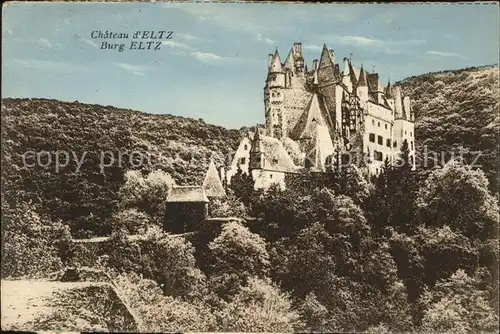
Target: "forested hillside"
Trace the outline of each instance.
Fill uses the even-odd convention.
[[[276,185],[266,190],[254,190],[252,177],[241,172],[234,174],[226,196],[209,202],[209,215],[227,219],[182,235],[165,232],[162,222],[166,212],[164,202],[174,183],[199,184],[212,154],[218,163],[237,145],[242,129],[234,131],[179,117],[152,115],[109,107],[45,100],[2,100],[2,279],[68,279],[85,282],[86,272],[105,273],[127,301],[147,332],[292,332],[445,333],[498,332],[499,309],[498,244],[499,209],[495,186],[488,182],[496,171],[498,76],[496,67],[430,74],[403,81],[405,92],[414,98],[419,144],[436,151],[457,149],[461,145],[472,151],[481,150],[484,172],[458,160],[438,168],[411,168],[409,143],[404,142],[396,165],[386,162],[379,175],[368,181],[360,169],[353,165],[320,173],[287,174],[285,191]],[[94,320],[85,313],[55,318],[42,314],[38,321],[68,331],[91,331],[95,324],[107,323],[105,330],[112,328],[108,314],[100,315]],[[43,156],[38,163],[32,154],[24,161],[33,167],[23,168],[23,155],[27,150],[70,153],[70,162],[59,170]],[[134,151],[156,153],[151,165],[140,164]],[[122,165],[111,164],[113,153],[122,152]],[[101,172],[100,152],[110,152],[105,167]],[[73,239],[109,233],[109,238]]]
[[[457,154],[462,146],[465,152],[481,151],[481,155],[477,163],[481,165],[490,182],[490,188],[496,192],[498,181],[497,167],[500,161],[498,155],[500,123],[499,108],[499,66],[482,66],[450,71],[432,73],[411,77],[400,82],[405,95],[409,95],[412,100],[412,108],[416,115],[415,134],[417,141],[420,145],[425,144],[428,151],[433,151],[439,154],[444,151],[447,159],[453,152]],[[464,155],[469,164],[473,161],[477,154]],[[420,146],[420,154],[424,155],[424,148]]]
[[[73,231],[81,232],[85,230],[92,234],[109,234],[108,220],[115,207],[118,189],[124,183],[123,176],[128,169],[139,169],[144,171],[160,169],[168,173],[179,184],[196,184],[202,182],[211,156],[218,164],[238,146],[239,131],[206,124],[202,121],[168,115],[152,115],[130,110],[125,110],[112,107],[43,99],[2,99],[2,194],[7,201],[31,200],[54,219],[61,219],[71,225]],[[42,154],[38,163],[34,154],[29,151],[49,151],[52,155]],[[28,152],[26,162],[34,167],[24,168],[23,155]],[[56,169],[56,151],[59,151],[60,169]],[[147,153],[152,155],[148,164]],[[101,160],[106,167],[101,170]],[[70,156],[67,160],[64,151]]]

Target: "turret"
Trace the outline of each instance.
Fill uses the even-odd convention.
[[[403,118],[411,121],[411,117],[412,113],[410,107],[410,98],[407,96],[405,96],[403,100]]]
[[[394,104],[395,102],[394,111],[394,117],[397,118],[401,118],[403,114],[403,110],[402,109],[403,107],[402,103],[401,90],[399,86],[396,86],[394,89]]]
[[[349,62],[348,58],[344,57],[343,62],[344,64],[342,78],[342,82],[348,89],[350,92],[352,89],[349,73]]]
[[[250,154],[249,167],[250,170],[257,169],[262,169],[264,166],[264,148],[262,140],[260,136],[259,130],[258,126],[256,126],[256,130],[253,138],[250,150]]]
[[[366,74],[364,70],[363,65],[361,65],[361,67],[359,77],[359,81],[357,85],[357,90],[356,88],[357,95],[360,100],[362,106],[368,102],[368,88]]]
[[[277,48],[271,60],[271,63],[269,67],[269,73],[278,73],[282,72],[282,65],[280,56],[278,51]]]
[[[275,52],[272,56],[270,62],[267,80],[267,84],[268,88],[285,87],[285,74],[282,65],[280,56],[277,48]]]

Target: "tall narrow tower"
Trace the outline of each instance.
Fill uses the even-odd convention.
[[[283,112],[284,90],[286,86],[285,79],[285,72],[277,49],[273,55],[269,55],[269,64],[268,75],[266,80],[266,84],[264,88],[264,99],[266,123],[266,132],[268,136],[279,138],[287,135],[287,126],[286,113]]]

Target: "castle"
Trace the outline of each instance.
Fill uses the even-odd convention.
[[[401,148],[402,143],[406,140],[410,150],[410,161],[414,167],[414,117],[408,96],[403,96],[400,87],[389,84],[385,87],[380,83],[378,73],[368,73],[361,67],[355,67],[349,58],[344,58],[342,67],[337,63],[335,52],[324,44],[319,61],[314,59],[310,71],[305,63],[302,43],[294,43],[283,63],[278,50],[269,55],[268,70],[264,91],[265,129],[258,129],[253,133],[248,133],[242,140],[224,176],[229,184],[232,176],[240,169],[246,173],[251,173],[255,182],[255,188],[265,188],[274,183],[284,186],[285,174],[296,173],[303,169],[324,172],[332,166],[332,159],[346,153],[364,156],[366,175],[377,175],[386,158],[393,163]]]

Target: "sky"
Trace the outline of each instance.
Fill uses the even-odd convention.
[[[499,63],[499,12],[497,4],[365,4],[336,4],[180,3],[66,3],[10,3],[2,8],[2,97],[46,98],[114,106],[152,113],[180,115],[231,128],[237,128],[264,122],[263,90],[267,73],[268,55],[278,49],[283,61],[294,42],[303,42],[306,63],[311,69],[313,59],[319,59],[323,43],[335,51],[337,62],[349,56],[356,67],[363,63],[365,70],[378,72],[384,85],[389,79],[393,82],[409,76],[436,71]],[[155,31],[155,37],[159,37],[159,31],[173,31],[171,38],[153,39],[133,39],[135,31]],[[98,31],[129,34],[128,39],[108,39],[94,38]],[[131,45],[139,47],[138,41],[151,42],[151,50],[130,49]],[[124,44],[124,50],[103,48],[103,42]],[[160,50],[154,50],[158,41]]]

